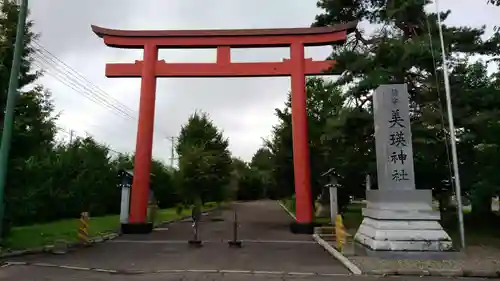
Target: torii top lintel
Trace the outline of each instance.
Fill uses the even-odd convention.
[[[357,21],[326,27],[298,28],[264,29],[245,29],[223,30],[125,30],[109,29],[92,25],[92,29],[95,34],[104,39],[105,44],[111,47],[143,49],[146,43],[153,44],[160,48],[215,48],[221,46],[226,46],[234,48],[279,47],[287,47],[294,43],[299,42],[305,46],[318,46],[334,44],[344,44],[348,33],[352,32],[357,27]]]

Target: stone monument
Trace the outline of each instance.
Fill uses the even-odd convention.
[[[439,252],[452,250],[452,240],[439,223],[440,213],[432,209],[432,190],[415,190],[412,142],[409,115],[409,97],[406,85],[402,84],[382,85],[377,88],[373,96],[377,168],[378,190],[366,190],[366,197],[367,205],[362,211],[364,219],[355,236],[355,241],[371,251]]]

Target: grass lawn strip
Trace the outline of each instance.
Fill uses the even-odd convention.
[[[56,240],[64,240],[71,243],[78,241],[77,232],[79,225],[79,219],[66,219],[53,222],[26,226],[14,227],[5,241],[3,252],[7,249],[12,250],[17,250],[35,248],[53,244]],[[119,215],[110,215],[99,217],[90,217],[89,224],[89,238],[102,236],[108,234],[114,233],[120,228]],[[177,213],[176,208],[170,208],[156,211],[155,225],[165,222],[180,219],[191,215],[191,209],[183,209],[181,213]],[[215,203],[209,202],[204,205],[203,212],[217,207]]]

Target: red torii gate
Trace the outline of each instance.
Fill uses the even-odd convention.
[[[153,135],[156,86],[156,77],[254,77],[291,76],[293,149],[295,190],[296,194],[296,222],[292,230],[296,232],[311,232],[313,213],[311,193],[306,104],[305,75],[321,75],[334,65],[336,61],[314,61],[304,57],[304,46],[319,46],[344,43],[348,34],[356,28],[357,21],[328,27],[277,29],[222,30],[118,30],[92,26],[93,32],[103,39],[107,46],[121,48],[144,49],[144,60],[133,63],[107,63],[106,68],[106,77],[141,77],[139,116],[129,221],[128,232],[139,233],[151,232],[152,226],[146,222]],[[158,60],[158,52],[159,48],[217,48],[217,63],[167,63],[163,60]],[[290,47],[291,51],[290,59],[285,59],[281,62],[249,62],[231,63],[230,48],[263,48],[267,47]]]

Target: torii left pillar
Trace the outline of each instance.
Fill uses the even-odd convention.
[[[134,173],[131,194],[131,199],[129,222],[126,228],[128,233],[148,233],[152,231],[154,222],[147,222],[147,211],[149,195],[150,174],[151,166],[153,137],[154,133],[155,100],[156,98],[156,82],[155,65],[158,58],[158,47],[153,44],[146,44],[144,47],[144,61],[142,65],[142,71],[141,86],[139,108],[139,116],[136,143],[136,152],[134,160]]]

